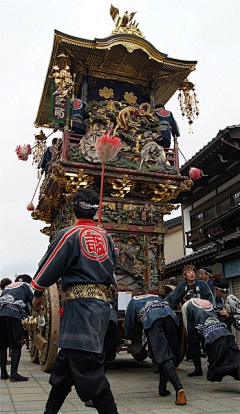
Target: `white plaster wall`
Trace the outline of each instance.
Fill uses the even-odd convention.
[[[182,229],[182,228],[177,229],[179,230],[173,231],[172,229],[167,233],[165,235],[165,243],[164,247],[165,257],[165,264],[167,264],[184,256],[183,236]]]

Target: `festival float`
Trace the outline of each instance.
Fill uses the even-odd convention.
[[[197,116],[199,110],[193,107],[194,85],[188,81],[188,76],[195,70],[197,62],[174,59],[159,51],[145,39],[134,18],[135,13],[125,12],[121,18],[118,9],[111,6],[110,13],[116,27],[107,38],[88,40],[55,31],[53,47],[37,115],[35,125],[40,131],[35,137],[35,144],[31,147],[18,148],[17,155],[24,160],[31,154],[37,167],[46,147],[47,138],[58,130],[59,137],[46,173],[38,179],[39,193],[36,208],[31,200],[28,207],[34,220],[42,220],[46,225],[41,231],[51,240],[60,229],[74,224],[71,202],[73,194],[81,188],[90,187],[100,193],[100,210],[97,218],[98,225],[104,227],[112,236],[121,251],[115,274],[118,282],[119,292],[117,307],[119,319],[119,351],[125,346],[137,360],[145,359],[147,355],[142,346],[142,332],[126,339],[122,325],[126,304],[133,294],[150,293],[165,295],[164,274],[164,236],[166,232],[163,223],[163,216],[170,213],[177,208],[171,201],[183,191],[188,191],[194,182],[187,176],[181,176],[179,169],[178,144],[176,135],[170,148],[161,147],[161,126],[156,114],[158,103],[165,105],[178,90],[182,114],[186,116],[190,126],[193,121],[194,109]],[[59,324],[64,297],[60,284],[45,290],[45,327],[38,327],[36,312],[24,323],[30,333],[31,345],[30,353],[32,362],[39,362],[43,371],[51,370],[57,353]],[[42,129],[53,131],[46,136]]]

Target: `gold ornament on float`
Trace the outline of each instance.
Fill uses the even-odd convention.
[[[195,91],[195,86],[193,83],[189,82],[187,78],[181,83],[181,84],[178,89],[179,93],[178,95],[178,99],[180,104],[181,111],[183,118],[186,114],[186,116],[188,120],[189,128],[189,132],[193,132],[192,127],[193,122],[197,117],[198,119],[199,112],[199,108],[198,106],[199,102],[197,99],[197,95]]]
[[[103,88],[99,90],[99,96],[106,98],[106,99],[113,98],[114,94],[113,89],[111,88],[107,88],[106,86],[104,87]]]
[[[56,89],[53,95],[58,94],[59,98],[63,100],[67,97],[68,97],[73,88],[74,84],[70,70],[69,64],[70,62],[68,56],[66,56],[63,52],[56,57],[55,64],[53,67],[53,72],[52,76],[53,76]]]
[[[137,97],[132,93],[134,92],[125,92],[124,97],[124,99],[128,102],[132,104],[136,104],[137,101]]]

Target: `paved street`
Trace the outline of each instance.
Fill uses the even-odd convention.
[[[169,384],[168,389],[172,391],[171,395],[164,398],[157,395],[158,385],[158,376],[152,372],[150,358],[143,362],[138,362],[125,352],[119,353],[112,369],[108,369],[107,374],[118,408],[119,414],[201,414],[205,413],[216,414],[240,414],[240,382],[228,377],[221,383],[211,383],[206,381],[205,377],[188,378],[187,374],[192,371],[192,363],[183,361],[179,370],[179,375],[186,391],[187,406],[176,406],[173,388]],[[28,354],[24,348],[18,373],[30,377],[29,382],[21,382],[12,383],[8,380],[0,382],[0,414],[43,414],[50,387],[48,383],[49,374],[42,372],[38,364],[32,364]],[[79,399],[74,389],[69,395],[59,413],[72,413],[93,414],[97,411],[92,408],[87,408]],[[202,358],[203,366],[207,360]],[[207,369],[204,368],[204,375]]]

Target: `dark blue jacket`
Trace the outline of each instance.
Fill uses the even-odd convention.
[[[125,329],[126,335],[131,335],[136,329],[138,320],[141,321],[145,330],[150,328],[154,321],[160,318],[164,318],[170,315],[178,325],[179,323],[178,318],[170,307],[160,296],[154,295],[148,294],[150,295],[138,296],[134,296],[129,303],[126,311],[125,324]]]
[[[169,302],[172,309],[177,309],[178,304],[180,303],[182,299],[183,293],[188,291],[188,287],[187,282],[183,282],[179,284],[178,284],[175,289],[166,296],[165,300]],[[214,298],[208,285],[206,282],[200,280],[196,280],[196,293],[198,298],[206,299],[210,301],[212,303],[214,303]]]
[[[155,116],[159,119],[161,127],[160,128],[162,137],[170,141],[171,141],[171,135],[179,137],[180,136],[180,132],[177,124],[171,112],[163,108],[161,108],[155,112]]]
[[[21,320],[24,315],[28,313],[27,308],[28,304],[30,306],[34,296],[33,291],[28,283],[22,282],[13,282],[5,287],[1,294],[0,301],[0,317],[5,316],[15,318]]]
[[[97,227],[93,220],[79,219],[74,225],[65,229],[59,231],[51,243],[48,250],[42,260],[31,284],[36,290],[41,292],[61,279],[63,292],[69,287],[79,284],[87,285],[90,284],[117,285],[113,271],[116,265],[118,256],[118,250],[114,245],[112,238],[104,229]],[[93,298],[77,298],[66,302],[64,311],[61,320],[60,330],[59,347],[100,353],[103,352],[103,345],[105,336],[111,316],[111,305],[107,302]]]
[[[213,308],[212,303],[206,300],[200,300],[196,298],[191,299],[183,305],[182,310],[183,319],[185,327],[190,335],[194,333],[195,329],[197,329],[204,339],[204,345],[210,345],[216,340],[221,337],[226,336],[233,336],[229,330],[228,330],[226,325],[219,320],[217,314]]]

